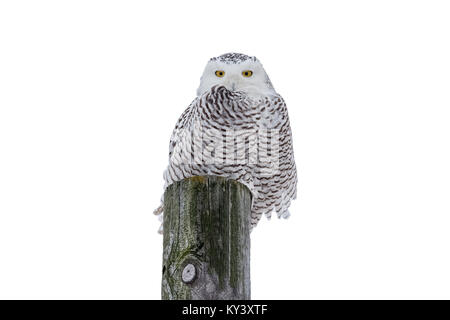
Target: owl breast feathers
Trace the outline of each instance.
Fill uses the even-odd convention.
[[[268,94],[260,95],[236,89],[234,83],[232,88],[225,83],[214,84],[209,90],[203,90],[182,114],[178,120],[171,136],[169,147],[169,164],[164,173],[165,188],[174,182],[193,176],[215,175],[235,180],[247,186],[252,193],[251,228],[255,227],[264,213],[269,219],[273,210],[280,217],[288,218],[289,214],[288,210],[291,200],[296,198],[297,174],[292,145],[292,135],[286,106],[282,97],[273,90]],[[163,212],[163,203],[154,213],[159,214]],[[271,84],[267,77],[264,85]]]

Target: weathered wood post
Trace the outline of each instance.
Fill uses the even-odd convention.
[[[171,300],[177,300],[190,299],[194,300],[243,299],[250,299],[250,221],[251,193],[245,186],[233,180],[215,176],[198,176],[182,180],[169,186],[164,195],[163,252],[162,299]]]

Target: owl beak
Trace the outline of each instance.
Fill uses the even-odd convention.
[[[239,80],[234,75],[230,75],[232,76],[228,79],[227,80],[227,85],[228,89],[232,91],[236,91]]]

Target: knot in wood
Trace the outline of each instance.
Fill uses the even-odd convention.
[[[185,283],[191,283],[195,280],[196,274],[196,269],[194,265],[189,263],[184,268],[182,272],[182,281]]]

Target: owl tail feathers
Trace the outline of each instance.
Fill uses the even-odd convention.
[[[158,234],[161,234],[162,236],[163,232],[163,225],[162,222],[158,230]]]
[[[158,230],[158,231],[159,234],[163,234],[163,222],[162,224],[163,218],[163,204],[162,204],[152,212],[159,217],[159,222],[160,220],[161,224]]]
[[[160,206],[153,211],[153,214],[158,216],[163,213],[163,204],[160,205]]]
[[[290,214],[289,210],[287,209],[281,212],[277,212],[278,218],[282,218],[286,219],[289,218]]]
[[[288,219],[290,217],[290,213],[288,209],[284,209],[286,210],[276,212],[277,216],[280,220],[282,218],[284,219]],[[272,214],[273,210],[266,212],[265,215],[267,219],[267,220],[271,220]]]

